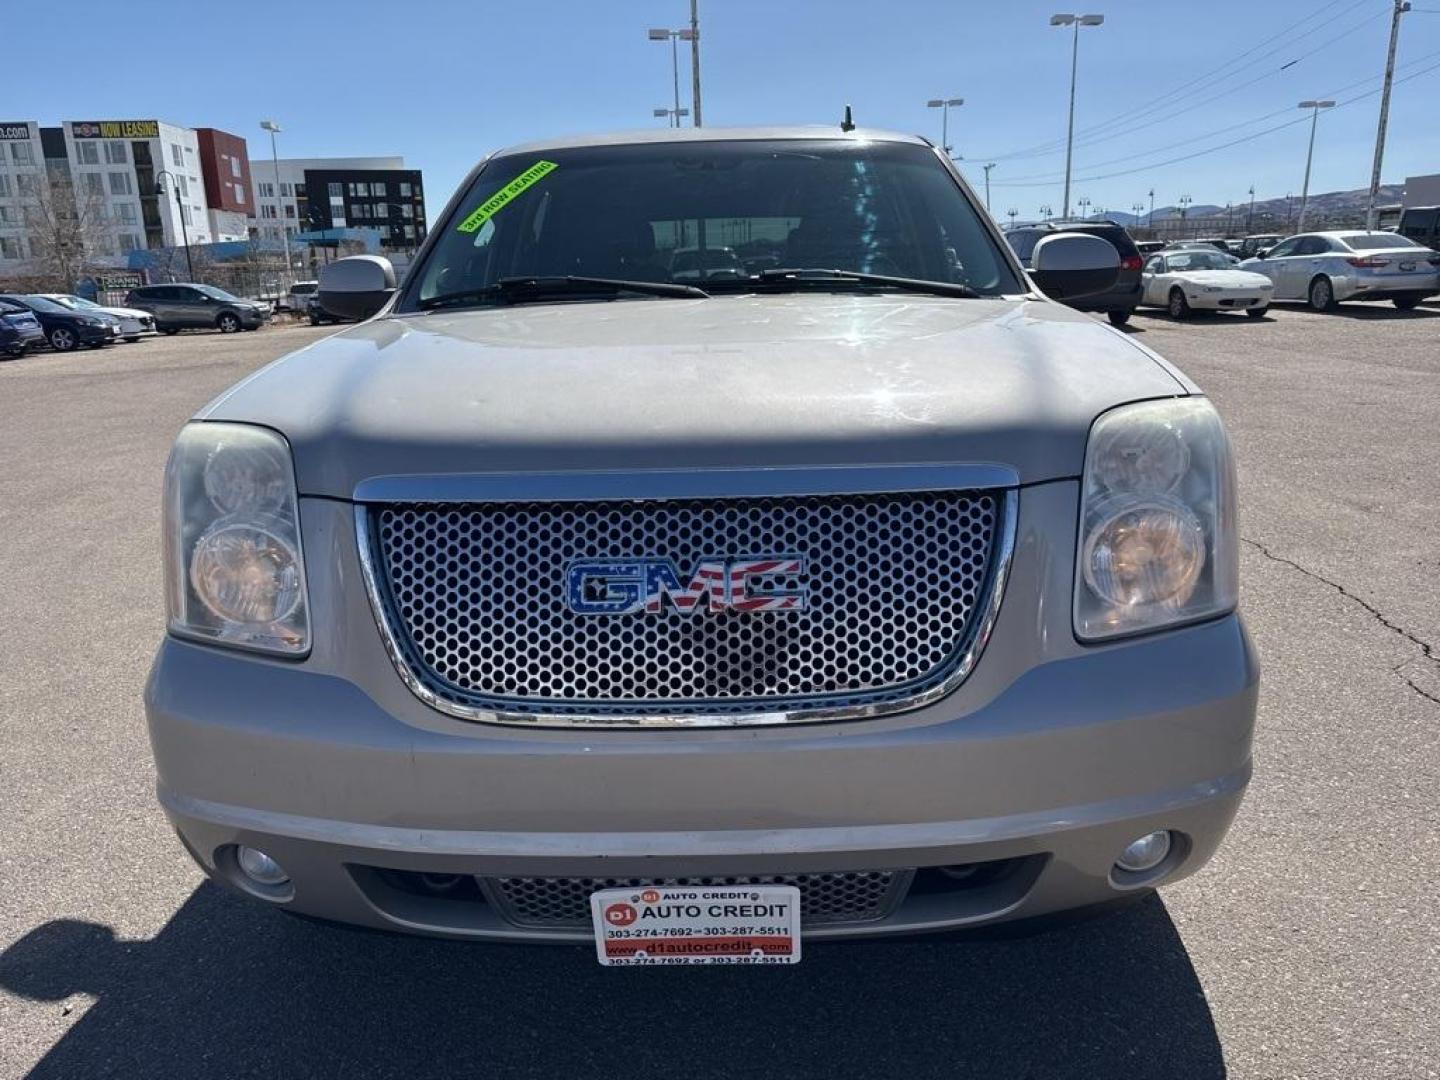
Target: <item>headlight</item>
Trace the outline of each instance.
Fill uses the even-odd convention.
[[[223,644],[288,655],[301,655],[309,650],[308,610],[292,458],[287,444],[277,433],[250,425],[199,422],[188,425],[179,436],[167,464],[164,516],[169,627],[172,633]]]
[[[1085,462],[1074,602],[1074,631],[1085,641],[1152,630],[1222,614],[1235,608],[1239,589],[1234,476],[1228,442],[1220,419],[1206,398],[1186,398],[1122,406],[1101,416],[1092,428]]]

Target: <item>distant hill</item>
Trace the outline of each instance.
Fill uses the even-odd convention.
[[[1313,227],[1329,226],[1348,227],[1363,225],[1368,198],[1368,188],[1311,194],[1307,211],[1307,225]],[[1257,230],[1283,229],[1286,221],[1293,223],[1299,211],[1299,195],[1295,194],[1288,202],[1284,197],[1255,201],[1252,220]],[[1243,230],[1250,210],[1248,201],[1233,205],[1228,213],[1223,205],[1194,203],[1188,207],[1184,216],[1189,221],[1234,222],[1234,231]],[[1090,216],[1110,219],[1128,227],[1148,225],[1151,219],[1148,211],[1138,216],[1127,212],[1107,209],[1103,213],[1095,212]],[[1399,184],[1381,185],[1377,197],[1377,206],[1397,204],[1402,201],[1404,186]],[[1153,218],[1156,224],[1181,218],[1180,208],[1176,206],[1156,206]]]

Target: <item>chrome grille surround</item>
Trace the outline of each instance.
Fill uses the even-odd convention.
[[[864,494],[753,494],[754,480],[746,474],[739,498],[688,499],[678,492],[657,498],[563,497],[536,502],[514,497],[526,490],[524,478],[508,478],[500,487],[439,485],[444,495],[426,498],[437,486],[382,481],[384,502],[356,507],[356,529],[362,567],[378,626],[396,669],[414,694],[439,711],[471,720],[532,726],[653,727],[769,725],[872,717],[918,707],[952,692],[973,668],[993,629],[1013,548],[1018,499],[1013,487],[955,487],[965,468],[947,470],[950,485],[935,483],[939,467],[923,467],[922,491],[904,487],[905,474],[922,466],[842,471]],[[896,661],[869,666],[870,684],[860,685],[832,662],[807,667],[832,681],[821,685],[775,663],[776,644],[795,649],[795,612],[578,616],[565,607],[564,567],[575,558],[665,555],[685,567],[714,548],[741,555],[773,548],[789,535],[800,545],[795,516],[806,516],[812,533],[868,538],[910,590],[934,580],[948,591],[950,606],[944,619],[927,610],[928,636]],[[497,685],[451,645],[474,646],[450,633],[455,627],[473,635],[480,609],[457,606],[444,581],[482,581],[491,589],[503,559],[470,559],[470,550],[494,552],[496,535],[510,538],[510,556],[537,548],[527,531],[545,529],[541,571],[519,579],[532,607],[487,640],[518,669],[501,676],[528,679],[521,654],[547,656],[573,636],[594,643],[594,657],[626,656],[624,645],[690,642],[682,689],[704,696],[618,696],[613,690],[653,677],[654,657],[648,653],[622,680],[600,684],[592,659],[569,664],[571,683],[529,685],[527,694],[503,693],[519,684]],[[826,602],[826,582],[842,582],[831,596],[863,594],[834,545],[807,547],[813,582],[810,624],[830,633],[832,654],[850,643],[887,643],[914,632],[920,611],[913,598],[879,592],[886,608],[859,632],[853,613]],[[575,536],[576,523],[601,522],[606,546]],[[709,649],[717,640],[731,645],[731,663],[716,665]],[[870,523],[860,531],[835,525],[837,516]],[[431,567],[418,579],[413,570],[417,549]],[[443,613],[438,634],[426,621]],[[488,611],[504,609],[504,599],[491,599]],[[623,633],[612,624],[615,619],[630,620]],[[997,471],[989,466],[982,479],[993,482]],[[875,564],[857,568],[874,576]]]
[[[590,895],[599,890],[615,888],[686,888],[711,886],[775,884],[799,887],[802,925],[839,925],[876,921],[887,917],[903,898],[914,875],[914,870],[874,870],[742,876],[706,876],[663,878],[533,877],[477,878],[486,897],[508,921],[520,926],[557,929],[591,925]]]

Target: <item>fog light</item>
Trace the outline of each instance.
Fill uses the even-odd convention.
[[[1150,833],[1135,840],[1125,848],[1118,859],[1116,864],[1120,869],[1135,873],[1142,873],[1153,869],[1161,864],[1169,854],[1172,845],[1171,834],[1167,831],[1162,830]]]
[[[260,850],[242,845],[237,850],[236,857],[239,867],[243,874],[257,884],[274,887],[285,884],[289,881],[288,875],[274,859]]]

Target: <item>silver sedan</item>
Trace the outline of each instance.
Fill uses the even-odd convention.
[[[1291,236],[1256,258],[1245,261],[1241,268],[1265,275],[1274,283],[1274,300],[1305,300],[1316,311],[1330,310],[1339,302],[1351,300],[1390,300],[1401,310],[1413,309],[1422,299],[1440,292],[1440,254],[1389,232],[1333,231]]]

